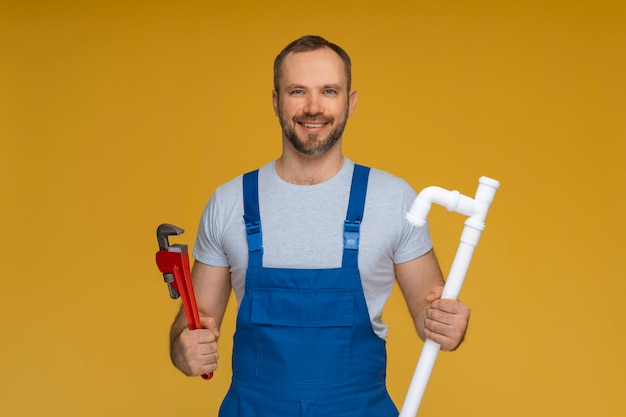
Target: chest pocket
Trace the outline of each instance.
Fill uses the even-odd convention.
[[[316,289],[254,288],[252,294],[251,315],[257,346],[257,359],[256,370],[257,376],[282,382],[304,384],[324,384],[346,381],[349,377],[350,353],[350,337],[354,321],[354,290],[350,288],[344,289]]]

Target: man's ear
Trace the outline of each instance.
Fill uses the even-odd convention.
[[[358,93],[356,90],[352,90],[349,94],[349,102],[348,115],[352,115],[355,109],[358,99]]]
[[[278,103],[279,99],[278,98],[278,94],[276,90],[274,90],[276,89],[272,90],[272,103],[274,111],[274,113],[278,118],[279,114],[279,110]]]

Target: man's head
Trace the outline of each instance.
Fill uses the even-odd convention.
[[[286,56],[291,53],[312,51],[324,48],[329,48],[335,52],[342,60],[344,64],[347,82],[348,92],[351,88],[351,59],[344,49],[337,45],[328,41],[320,36],[311,35],[307,35],[293,41],[283,49],[275,59],[274,64],[274,87],[275,91],[279,92],[279,81],[282,74],[282,64]]]
[[[291,43],[276,57],[275,64],[273,102],[275,113],[279,118],[283,131],[283,137],[298,153],[309,156],[322,155],[332,148],[341,138],[349,115],[353,112],[357,98],[357,93],[350,90],[350,80],[351,66],[350,59],[343,49],[317,36],[306,36]]]

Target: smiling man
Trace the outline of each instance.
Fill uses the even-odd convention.
[[[349,91],[343,63],[338,54],[330,48],[312,50],[308,53],[290,53],[278,64],[283,66],[273,92],[273,102],[275,113],[279,118],[283,131],[283,136],[297,152],[309,156],[321,155],[332,149],[341,138],[349,115],[353,112],[357,99],[357,91]],[[307,80],[307,85],[303,85],[302,80]]]
[[[397,279],[420,337],[432,339],[448,351],[456,348],[463,339],[471,310],[460,301],[440,299],[443,281],[427,228],[413,228],[404,221],[404,215],[417,195],[405,181],[382,171],[358,165],[343,155],[341,146],[344,128],[357,103],[358,92],[351,90],[351,60],[342,48],[318,36],[306,36],[289,44],[275,59],[272,104],[282,129],[282,153],[278,159],[220,186],[209,200],[202,216],[193,253],[195,261],[192,273],[203,329],[190,331],[182,309],[171,328],[171,357],[174,365],[188,376],[212,373],[217,367],[219,330],[231,290],[235,292],[238,308],[233,353],[231,387],[221,406],[220,416],[302,416],[391,417],[399,414],[388,394],[385,382],[387,325],[382,321],[382,310]]]

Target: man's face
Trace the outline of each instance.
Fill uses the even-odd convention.
[[[353,112],[357,98],[356,91],[348,92],[344,63],[336,53],[327,47],[313,51],[292,53],[286,56],[282,64],[282,75],[279,81],[279,92],[274,91],[273,96],[274,111],[279,118],[283,132],[283,136],[299,153],[309,156],[321,155],[333,147],[341,137],[349,115]]]

